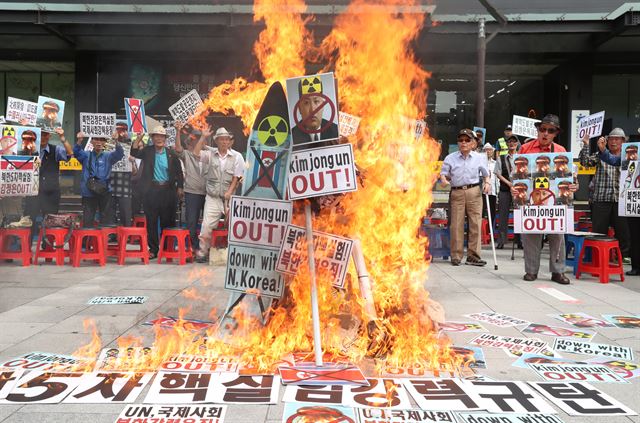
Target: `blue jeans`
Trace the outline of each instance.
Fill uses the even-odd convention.
[[[198,222],[205,203],[206,195],[195,194],[186,192],[184,194],[186,210],[185,209],[186,219],[186,224],[189,231],[192,247],[196,252],[199,248],[198,227]]]

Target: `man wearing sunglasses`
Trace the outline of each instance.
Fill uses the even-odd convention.
[[[538,135],[536,139],[523,145],[518,154],[551,153],[567,152],[564,147],[553,141],[560,132],[560,123],[557,115],[548,114],[539,122],[535,123],[538,133]],[[540,263],[543,234],[521,234],[521,239],[524,247],[525,269],[525,274],[523,279],[526,281],[533,281],[537,279]],[[565,263],[565,255],[564,234],[547,234],[550,248],[550,254],[549,267],[552,274],[551,280],[557,283],[566,285],[571,281],[564,275]],[[574,192],[577,191],[577,184],[571,184],[570,191]],[[512,188],[512,195],[516,196],[518,192]]]
[[[475,143],[475,133],[470,129],[463,129],[458,134],[457,140],[459,151],[449,154],[443,162],[440,178],[440,182],[444,185],[451,185],[450,202],[450,214],[451,264],[459,267],[463,254],[464,230],[465,215],[468,220],[468,247],[466,265],[483,266],[487,264],[480,256],[481,247],[480,240],[480,235],[483,195],[489,193],[490,187],[489,172],[487,168],[487,160],[485,155],[472,151]]]

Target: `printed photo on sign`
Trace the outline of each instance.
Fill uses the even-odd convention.
[[[285,234],[286,228],[291,221],[292,211],[292,202],[284,201],[232,196],[230,204],[229,229],[229,244],[242,244],[279,249]]]
[[[622,415],[633,416],[638,414],[615,399],[602,392],[588,383],[584,382],[528,382],[532,386],[551,402],[567,414],[575,416],[611,416]]]
[[[498,348],[502,348],[510,350],[520,351],[523,353],[538,353],[547,347],[547,344],[542,340],[535,338],[522,338],[496,335],[484,333],[469,341],[469,344],[483,347]]]
[[[374,423],[423,423],[428,422],[432,423],[449,422],[457,422],[453,413],[448,411],[431,411],[416,409],[397,410],[387,409],[361,408],[356,408],[355,410],[358,416],[358,422],[363,423],[371,422]]]
[[[621,328],[634,329],[640,329],[640,315],[624,315],[606,314],[602,315],[607,321],[613,324],[617,327]]]
[[[638,160],[638,150],[640,147],[640,142],[634,142],[632,143],[623,143],[621,153],[621,162],[620,173],[618,211],[620,216],[640,216],[640,163]]]
[[[95,366],[95,371],[129,371],[134,368],[137,370],[154,371],[152,363],[152,349],[149,347],[125,347],[119,348],[106,348],[102,349]]]
[[[448,332],[486,332],[486,329],[481,325],[477,323],[467,322],[457,322],[449,321],[444,323],[440,323],[439,326],[440,330]]]
[[[124,100],[126,119],[127,117],[128,131],[130,133],[147,133],[147,126],[145,117],[144,100],[133,98],[125,98]]]
[[[339,112],[339,135],[341,136],[348,137],[356,133],[360,123],[361,118],[344,112]]]
[[[640,366],[639,364],[624,360],[614,360],[601,357],[596,357],[585,361],[586,363],[593,364],[598,364],[607,366],[619,375],[625,379],[632,379],[640,376]]]
[[[18,357],[0,362],[0,368],[35,370],[44,372],[49,371],[70,371],[76,369],[85,368],[90,364],[90,360],[76,357],[74,356],[43,352],[30,352]]]
[[[316,386],[294,385],[286,385],[283,402],[302,402],[328,406],[339,405],[350,407],[403,409],[412,408],[410,398],[401,381],[394,379],[387,379],[367,378],[369,386],[337,385],[322,385]]]
[[[550,336],[564,338],[574,338],[587,340],[591,340],[596,334],[596,332],[584,330],[580,331],[572,329],[565,328],[540,324],[532,323],[522,330],[523,333],[531,333]]]
[[[340,423],[358,423],[354,409],[350,407],[345,407],[336,405],[326,406],[310,403],[290,402],[284,404],[284,411],[282,423],[331,422]]]
[[[94,373],[88,373],[83,376],[79,385],[69,396],[64,399],[63,403],[83,403],[87,404],[110,403],[133,403],[153,377],[155,373],[142,373],[124,372],[120,373],[110,372],[96,372]]]
[[[278,260],[278,251],[266,248],[248,247],[232,244],[228,246],[228,252],[225,282],[225,289],[241,293],[252,294],[258,294],[265,297],[272,298],[281,298],[284,292],[284,279],[275,267]]]
[[[343,287],[353,244],[353,240],[318,231],[313,231],[314,255],[318,275],[329,275],[333,285],[339,288]],[[307,251],[306,232],[305,228],[293,225],[289,225],[278,256],[276,270],[283,273],[295,275],[301,265],[305,264],[307,260]]]
[[[143,323],[143,325],[150,326],[166,328],[170,329],[177,328],[190,331],[200,331],[208,328],[213,326],[214,322],[192,319],[181,319],[170,316],[163,316],[156,319],[149,321]]]
[[[536,372],[542,379],[550,381],[573,381],[578,380],[593,383],[629,383],[615,372],[607,366],[595,364],[539,364],[531,363],[528,367]]]
[[[521,116],[513,115],[512,124],[512,133],[515,135],[522,136],[526,138],[537,138],[537,129],[534,124],[541,121],[537,119],[533,119]]]
[[[0,404],[14,404],[47,403],[52,404],[60,402],[76,388],[80,383],[86,373],[54,372],[48,372],[32,371],[23,375],[16,383],[12,390],[4,399],[0,400]]]
[[[233,373],[237,372],[239,363],[235,358],[222,356],[210,357],[211,356],[187,355],[179,354],[167,358],[158,368],[159,371],[184,372],[200,372],[223,373]]]
[[[575,327],[580,328],[595,328],[616,327],[613,324],[601,319],[597,318],[584,313],[578,312],[573,313],[555,314],[549,314],[549,316],[564,322]]]
[[[63,118],[64,114],[65,102],[57,99],[41,96],[38,97],[36,126],[40,127],[45,132],[54,132],[55,129],[62,127]]]
[[[339,114],[335,80],[333,73],[326,73],[286,79],[286,85],[287,97],[293,144],[295,146],[338,139],[339,133]]]
[[[111,138],[115,131],[116,119],[116,113],[80,113],[80,130],[88,137]]]
[[[198,422],[215,423],[223,423],[225,417],[227,406],[223,405],[214,405],[210,404],[206,405],[182,404],[177,403],[168,405],[151,405],[137,404],[127,405],[117,418],[116,423],[157,423],[163,422],[180,423],[194,423]]]
[[[491,423],[495,422],[504,423],[532,423],[536,422],[553,423],[564,423],[562,419],[556,415],[536,413],[525,414],[511,413],[506,414],[496,413],[470,412],[472,413],[462,412],[456,413],[459,423]]]
[[[289,186],[289,195],[291,200],[357,191],[356,172],[352,144],[342,144],[337,146],[323,147],[293,152],[289,166],[288,182]]]
[[[103,305],[126,304],[142,304],[149,298],[145,296],[126,296],[118,297],[98,296],[93,298],[89,300],[87,304],[94,305]]]
[[[474,133],[479,134],[480,136],[481,141],[479,141],[484,147],[484,145],[486,142],[486,128],[474,126],[473,129]]]
[[[41,129],[36,127],[29,127],[5,124],[0,127],[1,132],[0,145],[0,155],[38,156],[41,144]]]
[[[634,361],[633,348],[616,345],[602,344],[585,342],[562,338],[556,338],[554,342],[553,349],[559,352],[566,352],[578,354],[583,354],[596,356],[600,356],[631,361]]]
[[[494,312],[482,312],[478,313],[463,315],[477,321],[488,323],[500,327],[510,327],[522,325],[528,325],[530,322],[510,316]]]
[[[5,121],[13,122],[30,126],[36,126],[36,124],[38,113],[38,104],[36,103],[12,97],[7,97],[7,104],[5,116]]]
[[[605,118],[605,113],[606,112],[602,111],[585,117],[581,119],[578,123],[578,135],[579,139],[583,139],[585,136],[589,136],[589,138],[593,138],[601,136],[604,122]]]
[[[174,120],[180,122],[187,123],[189,120],[203,104],[202,100],[197,90],[193,89],[183,96],[175,103],[169,107],[169,112]]]
[[[38,194],[39,188],[39,172],[41,163],[38,156],[29,156],[5,155],[0,157],[0,197],[7,197],[34,196]]]
[[[17,368],[4,368],[0,367],[0,399],[4,399],[11,391],[26,371],[25,369]]]

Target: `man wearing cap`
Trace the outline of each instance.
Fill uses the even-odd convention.
[[[185,177],[184,186],[186,222],[194,251],[199,251],[198,222],[201,214],[203,210],[206,198],[206,186],[201,164],[200,158],[195,156],[194,149],[202,134],[200,131],[194,130],[188,131],[186,126],[176,120],[176,136],[175,151],[182,162],[184,166],[184,173]],[[205,144],[202,148],[206,150],[214,150]]]
[[[629,242],[629,251],[632,269],[625,273],[630,276],[640,276],[640,242],[637,241],[640,239],[640,217],[635,217],[627,216],[626,221],[628,226]],[[622,161],[622,154],[614,154],[607,148],[607,144],[611,142],[611,135],[615,130],[609,134],[609,142],[603,136],[598,139],[599,158],[606,164],[619,167]],[[624,153],[625,157],[624,163],[628,166],[629,160],[637,160],[637,146],[632,144],[628,146]],[[616,137],[623,138],[619,141],[614,141],[614,143],[622,143],[626,137],[621,129],[615,133]],[[609,144],[610,148],[616,146]],[[616,237],[619,231],[616,229]]]
[[[537,138],[523,145],[518,154],[553,153],[566,153],[566,149],[553,141],[560,131],[560,123],[557,115],[548,114],[539,122],[535,123],[538,133]],[[521,238],[524,250],[525,266],[525,274],[523,280],[528,281],[537,280],[540,264],[543,234],[536,234],[522,233]],[[570,280],[564,275],[565,265],[564,234],[547,234],[550,250],[549,268],[552,274],[551,280],[560,284],[569,284]],[[571,184],[571,192],[577,191],[577,184]],[[518,191],[512,188],[513,196],[519,195]]]
[[[611,225],[615,231],[615,238],[618,239],[623,257],[630,257],[630,243],[628,222],[626,218],[618,215],[619,182],[620,178],[620,167],[611,165],[600,160],[598,153],[589,154],[589,136],[585,135],[579,156],[580,164],[586,167],[596,167],[596,172],[593,178],[593,189],[591,209],[592,231],[597,233],[606,234]],[[614,128],[607,138],[601,137],[608,147],[610,153],[617,156],[621,155],[621,148],[626,139],[624,131],[620,128]]]
[[[82,174],[80,186],[82,198],[83,220],[83,227],[93,227],[96,211],[100,211],[100,224],[113,224],[113,205],[112,190],[110,182],[112,165],[124,157],[124,151],[120,144],[116,143],[115,151],[105,152],[106,138],[92,137],[91,142],[94,150],[88,152],[84,150],[82,144],[85,137],[83,133],[79,131],[73,152],[75,157],[82,165]]]
[[[130,164],[132,170],[123,169],[119,166],[112,170],[112,176],[111,181],[114,199],[117,204],[117,210],[119,211],[120,223],[123,226],[131,226],[133,214],[132,201],[133,190],[131,181],[132,175],[137,172],[137,168],[136,159],[130,155],[126,159]],[[125,144],[128,146],[130,152],[131,140],[128,134],[128,127],[126,122],[117,122],[115,127],[116,131],[112,136],[112,139],[117,141],[120,145]]]
[[[503,156],[508,154],[508,141],[512,134],[512,125],[507,125],[504,130],[504,137],[499,138],[496,142],[496,161],[498,156]]]
[[[209,252],[212,232],[217,226],[223,214],[228,217],[229,200],[236,190],[240,179],[244,173],[244,160],[241,154],[231,148],[233,144],[233,135],[221,126],[216,132],[213,139],[218,148],[205,149],[205,141],[211,134],[208,128],[203,131],[200,141],[196,144],[193,154],[200,159],[203,168],[202,173],[205,179],[207,196],[205,201],[203,217],[199,240],[200,248],[197,254],[196,261],[203,264],[208,261],[207,257]]]
[[[490,174],[490,190],[488,194],[490,210],[491,212],[491,223],[495,225],[497,195],[499,187],[498,186],[498,180],[495,174],[496,161],[494,158],[495,149],[490,143],[486,143],[483,147],[483,151],[487,158],[487,168]],[[486,201],[482,201],[483,211],[482,213],[483,217],[487,217],[487,208]]]
[[[503,249],[507,239],[509,219],[509,214],[512,204],[512,198],[510,189],[513,185],[512,180],[512,176],[515,166],[514,158],[519,145],[519,140],[516,135],[512,135],[507,138],[506,143],[508,147],[505,154],[498,155],[494,172],[500,182],[498,197],[499,219],[500,224],[499,229],[500,237],[496,249]],[[517,242],[519,248],[523,248],[518,234],[514,234],[514,241]]]
[[[59,164],[60,161],[67,161],[73,154],[73,148],[67,141],[64,135],[64,131],[61,127],[54,130],[63,145],[53,145],[49,143],[51,137],[51,133],[45,132],[41,132],[41,139],[39,157],[41,162],[39,172],[39,188],[37,196],[30,196],[25,199],[25,215],[30,216],[33,223],[32,230],[36,232],[36,217],[48,214],[57,214],[59,210],[60,199],[61,195],[59,180],[60,173]]]
[[[292,128],[292,137],[294,145],[303,144],[317,141],[326,140],[338,139],[338,125],[323,118],[323,113],[326,107],[324,98],[319,95],[313,95],[322,93],[322,86],[320,81],[313,86],[320,87],[312,93],[307,91],[303,86],[303,80],[298,82],[298,89],[299,101],[297,109],[301,117],[300,122]],[[318,147],[330,144],[328,143],[318,143],[313,146]],[[296,109],[293,114],[297,114]]]
[[[183,196],[183,174],[179,159],[175,152],[165,146],[167,137],[165,128],[157,125],[149,134],[153,144],[145,147],[143,141],[143,134],[138,134],[136,139],[132,146],[131,155],[142,161],[142,170],[138,184],[143,195],[143,207],[147,224],[148,244],[151,258],[157,257],[159,246],[158,221],[162,230],[175,226],[176,218],[176,207],[178,199]]]
[[[450,211],[451,263],[455,266],[459,266],[463,257],[464,229],[465,216],[468,220],[468,247],[466,264],[478,266],[486,266],[486,261],[482,260],[480,254],[481,249],[480,240],[483,193],[490,193],[490,175],[488,170],[486,157],[472,150],[472,143],[475,138],[474,132],[470,129],[463,129],[458,134],[457,138],[459,151],[449,154],[443,162],[439,180],[444,186],[451,184],[450,203]]]

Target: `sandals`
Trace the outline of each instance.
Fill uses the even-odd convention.
[[[466,263],[464,263],[468,265],[479,266],[484,266],[488,263],[487,262],[478,257],[474,256],[467,256]]]

